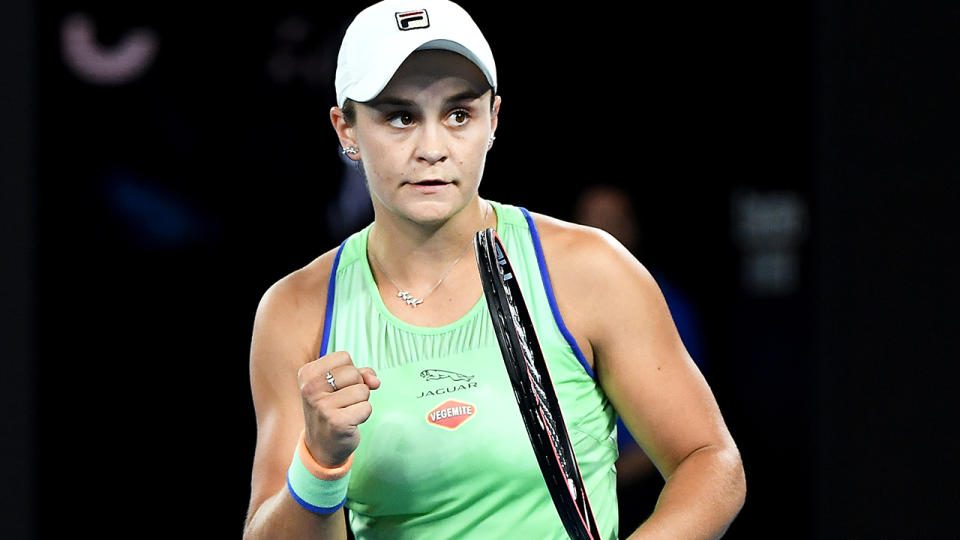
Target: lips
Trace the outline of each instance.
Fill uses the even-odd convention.
[[[423,195],[434,195],[446,191],[445,188],[454,184],[453,183],[439,179],[425,179],[414,182],[407,182],[406,185],[411,189]]]
[[[420,186],[442,186],[450,183],[439,179],[426,179],[428,180],[423,180],[415,182],[409,182],[413,185]]]

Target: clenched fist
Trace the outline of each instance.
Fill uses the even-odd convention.
[[[336,467],[343,464],[358,446],[360,437],[357,426],[367,420],[373,411],[369,401],[370,391],[380,387],[380,381],[372,368],[356,368],[347,352],[340,351],[330,353],[304,365],[299,371],[298,376],[305,422],[305,442],[315,460],[323,466]]]

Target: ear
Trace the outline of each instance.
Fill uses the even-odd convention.
[[[336,106],[330,109],[330,119],[333,127],[339,139],[342,149],[351,148],[358,148],[358,144],[355,135],[355,127],[348,125],[342,109]],[[348,154],[349,158],[355,161],[360,161],[359,153]]]
[[[494,135],[498,125],[498,116],[501,103],[501,98],[498,94],[494,98],[491,116],[491,135]]]

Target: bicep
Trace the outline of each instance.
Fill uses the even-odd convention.
[[[697,449],[712,445],[727,445],[730,439],[712,392],[684,346],[659,288],[647,270],[621,246],[607,236],[596,237],[588,250],[590,263],[583,264],[585,257],[580,257],[579,281],[589,280],[591,293],[573,300],[585,315],[578,318],[586,322],[584,331],[594,355],[594,366],[599,383],[633,436],[665,477],[669,477],[681,461]]]
[[[682,459],[699,448],[725,442],[726,431],[713,395],[704,378],[683,346],[664,301],[655,285],[649,283],[639,286],[648,290],[644,292],[630,291],[623,300],[633,299],[635,304],[618,306],[606,322],[595,344],[598,379],[605,392],[633,435],[665,476],[669,476]]]
[[[312,338],[309,333],[298,330],[300,323],[295,308],[284,297],[284,292],[273,288],[265,294],[258,308],[254,326],[250,357],[250,380],[257,425],[257,434],[251,482],[250,515],[268,498],[282,489],[285,484],[286,474],[304,422],[297,379],[298,368],[313,359]]]

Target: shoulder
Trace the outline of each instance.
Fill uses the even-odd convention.
[[[576,224],[545,215],[530,212],[536,226],[551,275],[551,280],[556,270],[559,278],[569,274],[586,283],[600,284],[612,278],[630,278],[644,286],[656,286],[651,274],[633,254],[609,233],[597,228]]]
[[[302,346],[319,347],[327,296],[327,289],[337,250],[334,248],[313,260],[308,264],[286,275],[271,285],[263,294],[258,305],[254,328],[254,348],[258,338],[269,339],[281,334],[286,339],[297,342]]]
[[[283,309],[299,311],[308,310],[317,303],[318,295],[325,300],[326,291],[337,250],[332,249],[312,261],[308,264],[288,274],[271,285],[262,296],[260,303],[260,309]]]
[[[594,348],[617,329],[621,323],[628,320],[641,325],[645,322],[638,319],[661,312],[664,301],[659,287],[647,268],[625,247],[610,234],[600,229],[568,222],[545,215],[531,213],[539,234],[550,278],[560,311],[568,325]]]

